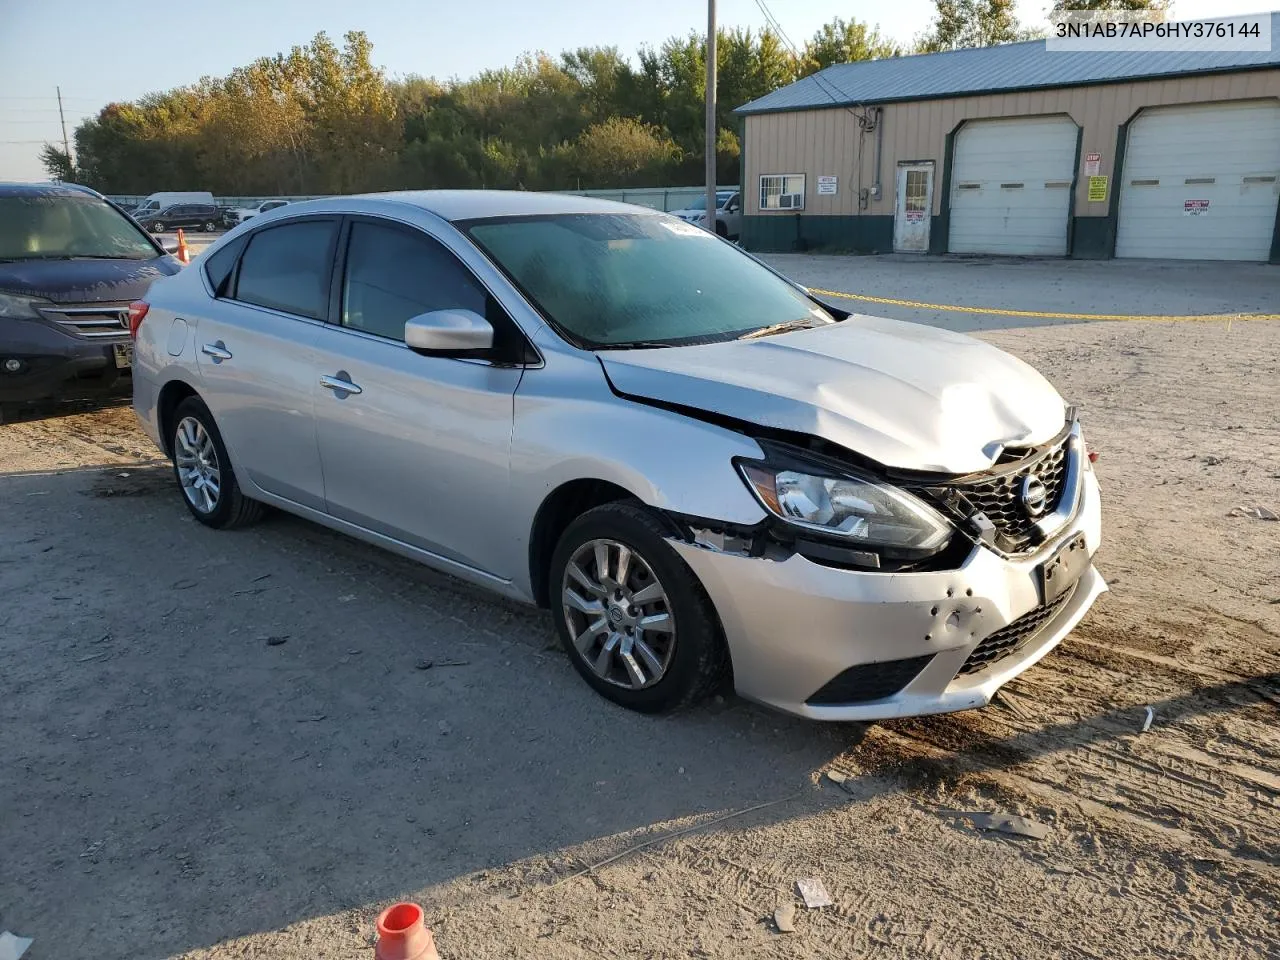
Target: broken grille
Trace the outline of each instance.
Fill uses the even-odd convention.
[[[1038,519],[1057,510],[1063,497],[1067,472],[1068,437],[1042,453],[1024,459],[1016,469],[992,477],[955,485],[953,489],[964,496],[977,512],[985,514],[997,531],[1019,548],[1025,547],[1031,540]],[[1022,501],[1022,488],[1027,478],[1035,475],[1045,487],[1046,498],[1043,509],[1033,517]]]

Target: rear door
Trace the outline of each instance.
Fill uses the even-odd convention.
[[[316,357],[314,343],[327,314],[339,218],[318,217],[291,220],[256,231],[246,237],[237,263],[220,287],[212,308],[198,323],[196,337],[203,398],[210,407],[239,472],[263,490],[308,507],[324,510],[323,486],[313,413]],[[223,249],[209,263],[211,276],[214,270]]]
[[[469,309],[486,316],[497,328],[510,321],[478,279],[441,242],[419,229],[374,218],[352,218],[345,233],[335,323],[319,332],[313,391],[327,508],[333,516],[504,578],[514,571],[499,569],[512,533],[502,518],[508,507],[509,454],[514,396],[524,368],[478,358],[462,359],[418,354],[403,341],[405,320],[438,309]],[[353,384],[350,391],[332,388],[334,382]]]

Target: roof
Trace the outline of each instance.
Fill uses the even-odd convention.
[[[1121,82],[1160,77],[1280,67],[1280,43],[1268,51],[1169,51],[1165,52],[1097,51],[1047,52],[1045,39],[1018,43],[834,65],[737,108],[736,113],[744,115],[1058,87]],[[1280,12],[1272,12],[1272,37],[1280,37]]]
[[[0,182],[0,197],[100,197],[95,191],[80,185],[49,181],[51,182]]]
[[[637,207],[612,201],[573,195],[524,191],[476,190],[417,190],[363,195],[368,199],[396,201],[420,207],[449,221],[511,216],[531,216],[553,214],[595,213],[637,213]],[[324,201],[310,201],[307,206]]]

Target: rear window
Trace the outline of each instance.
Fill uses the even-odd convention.
[[[236,299],[249,303],[315,319],[324,319],[327,309],[336,221],[307,220],[264,229],[253,234],[242,258],[236,284]]]

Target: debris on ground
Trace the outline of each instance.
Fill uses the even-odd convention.
[[[439,660],[425,659],[419,659],[416,664],[416,668],[420,670],[428,670],[434,667],[453,667],[469,665],[470,661],[446,659]]]
[[[834,905],[832,900],[822,881],[816,878],[798,880],[796,884],[799,893],[804,902],[807,909],[817,909]]]
[[[1276,521],[1280,520],[1280,514],[1266,507],[1259,506],[1255,507],[1246,507],[1237,505],[1228,512],[1227,516],[1232,517],[1243,517],[1253,519]]]
[[[834,769],[828,769],[825,774],[826,778],[831,782],[842,788],[847,793],[853,794],[857,783],[856,778],[852,775],[842,771]]]
[[[19,937],[7,931],[0,932],[0,960],[19,960],[34,941],[29,938]]]
[[[789,933],[794,932],[795,928],[794,923],[796,912],[796,908],[794,903],[787,903],[779,906],[774,912],[773,917],[776,928],[781,933]]]
[[[1039,840],[1048,836],[1049,828],[1045,825],[1017,815],[976,812],[965,812],[958,815],[971,821],[975,829],[985,832],[989,831],[1027,837]]]
[[[452,731],[452,727],[447,720],[440,720],[438,724],[438,728],[441,735],[449,735]]]
[[[268,636],[259,637],[259,640],[264,641],[267,645],[272,646],[282,645],[286,642],[290,635],[270,635]]]
[[[1154,717],[1154,711],[1152,707],[1149,706],[1145,707],[1146,715],[1142,728],[1142,732],[1144,733],[1148,732],[1152,724]]]

